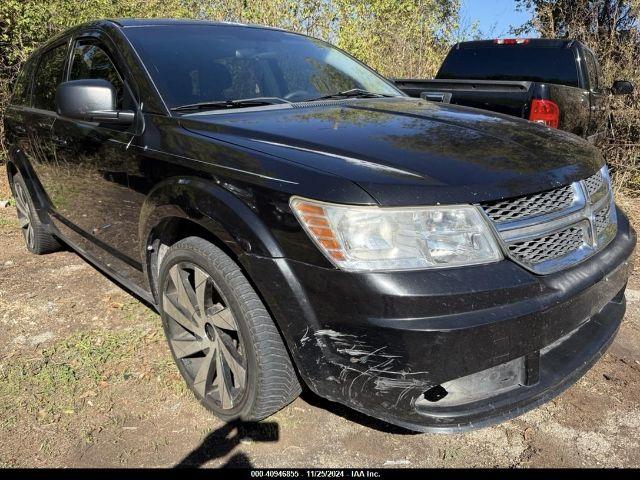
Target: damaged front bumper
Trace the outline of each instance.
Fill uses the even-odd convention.
[[[629,260],[637,239],[626,217],[619,211],[618,235],[605,249],[579,265],[551,275],[537,276],[507,260],[489,265],[444,270],[358,274],[317,267],[284,259],[245,258],[244,264],[278,322],[300,374],[310,388],[319,395],[388,422],[418,431],[460,431],[492,424],[517,416],[559,394],[588,370],[613,340],[625,311],[624,291],[630,270]]]

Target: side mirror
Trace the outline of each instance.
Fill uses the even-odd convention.
[[[55,98],[58,114],[68,118],[92,122],[128,125],[133,123],[135,115],[133,111],[116,110],[116,90],[109,81],[101,79],[87,79],[64,82],[57,87]]]
[[[624,80],[615,80],[611,88],[611,93],[615,95],[620,95],[631,94],[634,90],[634,86],[632,82]]]

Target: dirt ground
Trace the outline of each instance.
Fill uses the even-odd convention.
[[[217,467],[221,465],[315,467],[436,467],[591,466],[640,467],[640,273],[636,270],[627,289],[628,310],[620,331],[611,348],[589,373],[560,397],[516,419],[491,428],[458,435],[413,434],[386,425],[306,393],[282,411],[258,424],[226,425],[207,413],[184,387],[168,351],[157,314],[68,250],[41,257],[26,252],[12,205],[0,208],[0,327],[4,333],[0,340],[0,467],[29,466],[112,467],[198,465]],[[640,201],[622,198],[620,202],[640,227]],[[0,200],[10,199],[4,168],[0,168]]]

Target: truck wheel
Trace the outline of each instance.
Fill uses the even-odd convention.
[[[171,246],[162,260],[159,273],[160,306],[163,326],[172,354],[182,376],[199,401],[217,416],[226,421],[238,418],[250,421],[260,420],[283,408],[299,395],[301,388],[280,334],[262,302],[235,262],[220,249],[206,240],[196,237],[188,237]]]
[[[16,173],[13,177],[12,185],[11,185],[14,198],[16,203],[17,215],[27,248],[31,252],[35,254],[43,254],[52,252],[60,249],[61,247],[58,241],[52,235],[48,233],[44,224],[42,224],[37,214],[32,200],[23,178],[20,173]]]

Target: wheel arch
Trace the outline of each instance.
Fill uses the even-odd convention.
[[[13,183],[13,178],[18,171],[18,169],[15,164],[13,160],[9,157],[7,160],[6,168],[6,172],[8,180],[10,185]]]
[[[215,244],[240,264],[243,254],[249,253],[265,257],[279,258],[283,256],[281,249],[269,230],[253,211],[243,202],[230,192],[210,181],[195,177],[181,177],[166,180],[157,185],[148,195],[141,209],[139,226],[140,252],[145,272],[152,294],[157,298],[156,284],[159,265],[164,254],[163,249],[188,236],[199,236]]]
[[[42,196],[41,188],[38,181],[29,164],[28,160],[24,154],[20,149],[14,147],[9,150],[6,162],[6,176],[12,189],[14,178],[17,174],[21,175],[27,188],[30,198],[33,203],[40,222],[46,225],[50,225],[50,220],[47,211],[47,205]]]

